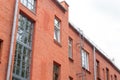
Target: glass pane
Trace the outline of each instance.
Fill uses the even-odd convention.
[[[69,46],[69,57],[72,58],[72,48],[73,47]]]
[[[13,77],[12,80],[21,80],[16,78],[14,77]]]
[[[23,3],[26,7],[28,2],[26,1],[28,0],[23,0],[24,2]]]
[[[55,79],[53,80],[58,80],[58,74],[55,74]]]
[[[32,3],[33,0],[28,0],[29,3]]]
[[[86,52],[86,66],[87,68],[85,69],[89,69],[89,65],[88,58],[88,54]]]
[[[60,31],[58,29],[57,34],[57,39],[59,43],[60,41]]]
[[[57,73],[58,73],[58,69],[59,70],[57,65],[54,65],[54,72]]]
[[[55,26],[57,23],[58,25],[58,22],[56,18],[54,21]]]
[[[86,68],[85,67],[85,53],[82,49],[82,67]]]
[[[28,3],[28,7],[31,11],[32,9],[32,5]]]
[[[72,40],[70,38],[68,42],[70,43],[68,43],[69,49],[69,57],[72,58]]]
[[[59,79],[59,75],[60,67],[58,64],[54,63],[53,68],[53,80],[58,80]]]
[[[57,30],[55,30],[54,33],[54,39],[57,40],[58,40]]]

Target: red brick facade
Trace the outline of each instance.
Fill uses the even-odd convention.
[[[35,10],[34,12],[29,9],[19,1],[18,5],[18,9],[16,27],[16,31],[14,35],[15,36],[13,49],[12,56],[12,64],[8,65],[9,61],[10,52],[10,48],[12,33],[13,22],[15,6],[16,0],[0,0],[0,80],[7,80],[7,75],[8,67],[9,65],[10,67],[10,79],[8,80],[12,80],[13,71],[14,65],[14,61],[16,46],[16,40],[18,28],[18,24],[19,20],[18,21],[18,17],[20,13],[29,19],[34,23],[34,27],[32,41],[32,51],[30,69],[30,80],[53,80],[53,71],[54,63],[57,63],[60,67],[58,80],[69,80],[70,77],[70,80],[115,80],[116,76],[118,78],[116,80],[120,80],[120,70],[105,56],[103,54],[100,50],[96,48],[94,44],[93,44],[81,33],[68,21],[69,16],[69,8],[68,10],[69,5],[64,1],[60,3],[56,0],[35,0]],[[60,22],[60,42],[57,42],[54,38],[54,19],[57,18]],[[88,63],[89,69],[82,68],[82,56],[81,49],[85,50],[87,52],[88,58]],[[72,58],[69,58],[68,53],[68,39],[71,38],[72,40]],[[99,62],[99,76],[96,76],[96,79],[94,75],[97,75],[95,66],[96,60]],[[106,78],[107,74],[106,70],[108,70],[108,79]]]

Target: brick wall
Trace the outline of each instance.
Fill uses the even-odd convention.
[[[73,27],[68,21],[68,13],[69,15],[68,6],[70,6],[66,3],[62,2],[62,6],[63,4],[65,6],[63,8],[60,3],[59,3],[55,0],[37,0],[36,5],[36,11],[34,12],[31,11],[26,7],[23,4],[19,3],[19,7],[18,14],[23,14],[34,22],[33,44],[32,49],[32,58],[30,76],[31,74],[30,79],[33,80],[53,80],[53,64],[54,62],[58,63],[61,67],[60,68],[60,80],[68,80],[69,77],[71,77],[75,80],[82,80],[83,77],[86,80],[94,80],[94,71],[93,52],[93,45],[88,42],[90,41],[85,39],[83,43],[84,43],[83,49],[88,52],[89,56],[89,69],[88,71],[83,69],[82,66],[82,62],[80,50],[80,44],[82,40],[80,36],[82,36]],[[15,0],[9,0],[11,1],[5,0],[0,0],[0,38],[3,42],[0,55],[1,62],[0,65],[0,80],[5,80],[6,78],[8,62],[9,53],[10,47],[11,35],[12,27],[14,12]],[[110,75],[116,75],[120,80],[120,76],[119,72],[106,59],[106,57],[101,56],[97,50],[96,55],[96,57],[102,65],[100,65],[100,75],[101,80],[104,80],[105,75],[103,75],[103,69],[109,68]],[[60,21],[60,27],[61,25],[60,32],[60,43],[56,42],[54,39],[54,20],[56,16]],[[69,60],[68,53],[68,42],[69,36],[73,41],[73,58]],[[13,68],[15,51],[16,39],[15,40],[12,62],[13,63],[11,67]],[[17,24],[16,26],[16,33],[17,33],[18,26]],[[11,80],[12,80],[12,68],[11,70]],[[85,74],[82,78],[82,73],[86,73]],[[18,20],[17,18],[17,23],[18,25]],[[15,35],[16,38],[16,34]]]
[[[0,0],[0,38],[2,41],[2,46],[0,56],[1,54],[0,58],[1,56],[0,71],[0,80],[5,80],[6,78],[6,73],[7,75],[6,71],[7,73],[8,60],[10,45],[11,38],[11,34],[13,19],[13,15],[15,3],[15,0],[7,1],[9,0]]]

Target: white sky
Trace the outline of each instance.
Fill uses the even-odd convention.
[[[82,30],[83,30],[84,34],[86,35],[106,53],[111,59],[114,58],[115,62],[115,63],[119,68],[120,70],[120,0],[65,0],[69,5],[69,20]],[[63,0],[58,0],[61,1]]]

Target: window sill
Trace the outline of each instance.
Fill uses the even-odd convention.
[[[59,42],[54,39],[54,43],[59,46],[62,47],[61,43]]]
[[[83,66],[82,69],[85,70],[88,74],[92,74],[91,73],[87,68],[86,70]]]
[[[73,58],[69,57],[69,61],[74,62]]]

